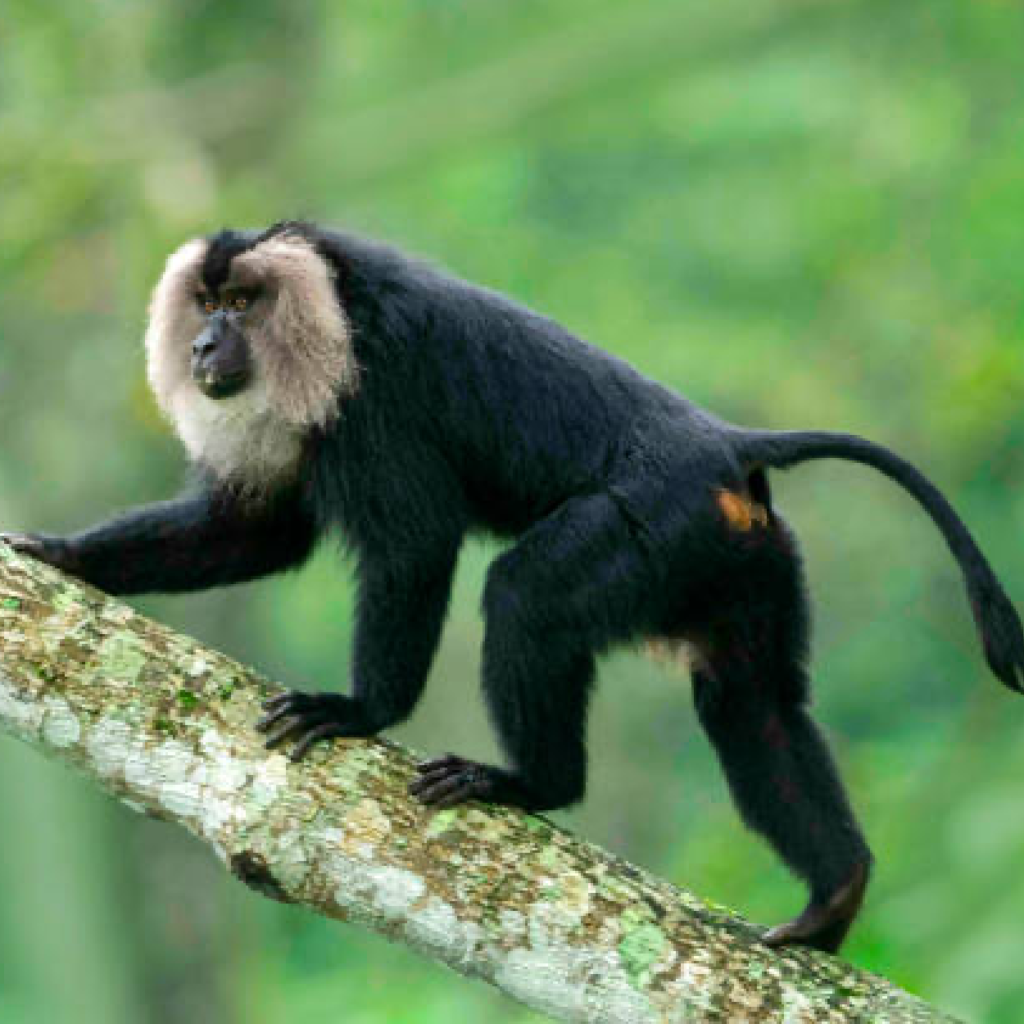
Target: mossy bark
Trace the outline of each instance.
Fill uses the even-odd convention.
[[[48,754],[70,762],[135,809],[182,825],[211,846],[223,863],[255,891],[373,929],[562,1020],[605,1024],[641,1022],[927,1022],[953,1020],[884,981],[831,957],[803,950],[772,952],[758,942],[759,929],[539,819],[508,809],[474,805],[442,812],[427,811],[405,795],[414,767],[410,753],[387,740],[341,741],[321,746],[300,766],[266,750],[254,728],[261,700],[277,690],[273,684],[235,662],[0,544],[0,726]]]

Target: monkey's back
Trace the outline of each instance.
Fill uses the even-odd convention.
[[[449,496],[456,485],[462,492],[470,523],[501,533],[517,533],[574,495],[605,488],[612,479],[627,475],[642,439],[646,474],[661,463],[667,481],[689,457],[721,443],[720,422],[621,360],[574,336],[559,324],[495,292],[458,279],[376,243],[340,235],[330,236],[340,265],[339,289],[352,323],[356,357],[361,367],[360,394],[346,403],[338,423],[339,442],[347,448],[347,466],[362,477],[359,490],[365,496],[367,476],[378,478],[384,452],[401,452],[405,468],[429,478]]]

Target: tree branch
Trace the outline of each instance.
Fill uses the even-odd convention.
[[[241,665],[0,544],[0,726],[46,753],[72,764],[135,809],[182,825],[210,846],[235,875],[264,895],[371,928],[469,976],[482,978],[530,1006],[566,1021],[618,1024],[637,1022],[924,1022],[952,1020],[882,980],[832,958],[802,949],[776,954],[759,943],[755,927],[576,838],[542,819],[503,808],[476,806],[431,813],[405,796],[413,771],[409,752],[388,741],[340,741],[321,748],[299,766],[264,748],[253,727],[261,701],[277,688]]]

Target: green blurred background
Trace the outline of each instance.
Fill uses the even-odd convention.
[[[1009,0],[779,0],[772,2],[669,0],[373,0],[248,3],[0,0],[0,524],[63,530],[175,489],[184,462],[146,392],[141,344],[147,295],[170,248],[220,225],[262,225],[285,216],[312,216],[386,237],[528,302],[722,414],[745,423],[855,430],[892,444],[946,487],[1020,601],[1024,601],[1024,359],[1024,95],[1024,11]],[[929,522],[891,485],[856,467],[822,463],[776,481],[776,494],[804,539],[819,609],[816,654],[819,704],[880,861],[865,913],[844,955],[977,1022],[1024,1020],[1024,709],[984,671],[955,568]],[[539,1019],[496,994],[364,933],[264,902],[227,878],[204,849],[174,829],[133,816],[83,782],[6,739],[0,745],[0,1019],[6,1024],[206,1024]],[[798,910],[803,893],[759,843],[743,833],[691,711],[688,684],[626,652],[605,662],[593,720],[590,798],[565,819],[571,828],[697,892],[769,922]],[[352,605],[349,569],[327,551],[302,574],[256,586],[138,605],[292,685],[338,687],[345,680]],[[493,545],[466,549],[449,626],[425,703],[398,735],[421,750],[494,754],[477,695],[480,581]]]

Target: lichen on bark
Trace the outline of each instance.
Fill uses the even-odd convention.
[[[320,747],[301,765],[266,750],[254,728],[260,702],[277,688],[253,671],[0,544],[0,726],[51,756],[74,765],[131,807],[181,825],[208,844],[231,872],[255,892],[380,932],[559,1019],[590,1024],[677,1022],[923,1022],[953,1020],[882,980],[831,957],[803,950],[771,951],[758,941],[760,929],[571,835],[543,819],[480,804],[433,813],[408,798],[406,788],[414,773],[412,755],[388,740],[342,741]]]

